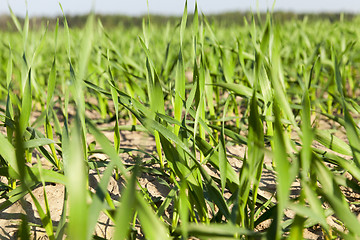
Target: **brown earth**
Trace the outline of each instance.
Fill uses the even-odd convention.
[[[26,215],[31,226],[32,239],[47,239],[44,229],[40,228],[41,222],[38,213],[29,194],[21,200],[15,203],[6,209],[0,212],[0,240],[5,240],[16,239],[16,233],[23,215]],[[121,147],[141,149],[152,154],[155,150],[155,143],[153,137],[144,132],[121,131]],[[64,199],[64,186],[59,184],[49,184],[45,186],[53,223],[56,226],[59,222],[61,216]],[[273,201],[277,201],[274,196],[276,189],[276,177],[274,172],[268,169],[271,169],[271,160],[269,156],[265,156],[265,163],[269,168],[265,168],[262,175],[259,194],[267,198],[273,197]],[[162,200],[167,196],[169,189],[163,185],[159,183],[155,177],[144,173],[138,179],[141,186],[147,190],[152,198]],[[99,218],[94,234],[98,235],[99,237],[110,238],[114,230],[114,225],[106,215],[102,213]],[[242,158],[247,150],[245,146],[230,144],[227,148],[230,163],[237,172],[242,164],[238,157]],[[110,181],[108,186],[108,190],[112,198],[118,200],[124,183],[121,179],[116,180],[114,175]],[[313,228],[304,230],[304,238],[309,239],[323,239],[322,232],[318,226],[314,226]],[[100,178],[96,171],[90,169],[89,182],[90,188],[93,192]],[[44,209],[44,188],[40,186],[33,190],[33,193]],[[134,158],[137,154],[145,159],[150,157],[140,153],[134,153],[131,155],[123,153],[121,156],[126,163],[134,163]],[[299,183],[295,181],[291,189],[291,197],[298,196],[300,188]],[[341,231],[345,230],[334,221],[334,217],[328,217],[329,224],[337,228]],[[333,125],[324,120],[321,120],[317,123],[323,128],[333,128]],[[270,222],[268,221],[261,224],[256,229],[260,231],[265,229],[269,226]],[[360,199],[359,195],[343,189],[352,199]],[[87,116],[94,119],[99,119],[97,112],[87,112]],[[104,160],[108,158],[101,154],[94,154],[89,157]],[[104,131],[104,133],[111,141],[113,138],[113,131]],[[286,218],[294,218],[294,213],[286,210]],[[337,134],[342,138],[347,140],[340,128]],[[208,173],[218,175],[219,173],[208,167]],[[109,128],[114,124],[103,124],[99,128]],[[352,205],[354,212],[360,212],[357,206]],[[42,160],[42,164],[45,166],[49,165],[46,160]],[[142,238],[141,232],[137,229],[138,238]],[[34,121],[40,113],[34,113]],[[322,148],[322,145],[315,143],[317,147]],[[90,136],[88,140],[90,143],[93,139]],[[100,169],[100,175],[104,169]],[[120,124],[127,124],[124,121]],[[38,163],[34,160],[33,164]],[[0,203],[5,201],[3,198]]]

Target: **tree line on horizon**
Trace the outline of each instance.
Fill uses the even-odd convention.
[[[358,14],[350,13],[342,14],[344,13],[305,13],[283,12],[274,12],[273,17],[275,21],[282,22],[294,20],[301,20],[307,17],[308,21],[327,20],[331,22],[335,22],[341,20],[350,21],[359,16]],[[206,15],[207,20],[211,23],[215,23],[227,27],[234,25],[244,24],[245,20],[250,22],[252,17],[266,19],[266,13],[264,12],[259,13],[243,12],[226,12],[226,13]],[[96,18],[100,20],[105,28],[111,28],[119,26],[122,26],[126,28],[141,27],[143,19],[148,17],[148,15],[135,16],[119,15],[106,15],[96,14]],[[63,26],[63,16],[57,16],[55,17],[34,17],[30,18],[29,27],[32,29],[40,29],[47,24],[51,28],[55,26],[57,19],[60,21],[60,26]],[[151,25],[177,24],[181,20],[181,16],[176,16],[156,15],[150,14]],[[66,16],[70,28],[81,28],[85,25],[88,15],[70,15]],[[10,15],[0,15],[0,30],[5,31],[16,31],[16,28],[12,21]],[[18,17],[21,24],[24,22],[24,18]],[[188,17],[192,17],[190,13]]]

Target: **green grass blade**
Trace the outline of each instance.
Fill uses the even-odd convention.
[[[306,220],[306,218],[305,218],[300,215],[295,215],[293,223],[292,222],[289,238],[292,239],[296,240],[300,240],[304,239],[303,234],[304,224]]]
[[[337,85],[338,91],[340,93],[342,106],[344,110],[344,126],[346,130],[346,133],[348,138],[355,162],[358,167],[360,166],[360,139],[356,124],[355,123],[352,116],[350,114],[347,107],[344,94],[344,91],[342,78],[339,67],[339,64],[337,60],[337,57],[334,58],[335,77],[335,81]]]
[[[31,177],[32,181],[36,182],[36,183],[41,181],[42,178],[45,182],[57,183],[60,184],[65,185],[68,183],[68,179],[62,174],[49,169],[42,169],[41,172],[41,176],[38,168],[34,166],[35,167],[27,168],[26,168],[28,172],[29,172],[31,176],[28,176],[27,176],[29,180]]]
[[[12,142],[13,134],[14,130],[14,126],[15,126],[13,119],[12,121],[14,114],[13,107],[11,101],[11,96],[9,92],[7,93],[6,106],[6,117],[5,121],[6,131],[9,142]],[[10,88],[9,89],[10,91]]]
[[[241,236],[246,236],[250,237],[259,238],[260,240],[261,234],[244,228],[240,228],[231,224],[199,224],[191,223],[193,224],[189,224],[188,228],[190,236],[194,236],[199,238],[202,239],[215,238],[222,239],[220,238],[228,239],[226,238],[234,239],[238,238]],[[175,231],[179,231],[178,229]]]
[[[111,160],[115,162],[116,166],[124,177],[126,176],[127,171],[123,163],[122,164],[121,158],[109,141],[110,140],[106,138],[104,134],[100,132],[98,128],[92,123],[88,120],[87,125],[91,134],[93,135],[102,148],[102,151],[109,156]]]
[[[53,140],[46,138],[35,138],[37,139],[32,139],[24,142],[24,146],[25,150],[27,148],[35,148],[41,146],[47,145],[55,143]]]
[[[68,183],[66,186],[69,196],[69,222],[68,226],[69,232],[69,237],[73,239],[86,239],[89,231],[93,231],[87,229],[88,216],[87,193],[87,179],[83,151],[81,141],[81,133],[80,131],[81,127],[80,120],[76,119],[75,125],[71,129],[72,134],[70,137],[66,126],[64,126],[62,143],[63,147],[63,157],[65,174],[68,179]]]
[[[8,89],[10,89],[10,85],[13,72],[13,58],[12,53],[11,46],[9,43],[9,54],[7,67],[6,72],[6,83],[7,83],[6,85]]]
[[[217,169],[219,169],[219,159],[218,152],[216,151],[212,151],[214,150],[212,146],[204,140],[197,136],[196,139],[196,144],[198,148],[202,151],[205,157],[210,159],[209,160],[210,164]],[[233,193],[239,184],[239,181],[238,176],[233,169],[230,164],[229,164],[226,169],[227,169],[227,181],[228,187]]]
[[[331,173],[323,164],[316,160],[316,168],[319,181],[321,183],[322,187],[320,191],[323,196],[329,203],[334,210],[336,215],[345,225],[349,231],[360,237],[360,226],[359,221],[356,220],[356,216],[351,212],[343,194],[342,193],[336,183],[334,177]]]
[[[22,31],[21,25],[18,19],[10,7],[9,5],[9,9],[11,17],[17,29],[20,34],[23,34],[23,29]]]
[[[228,206],[220,190],[213,179],[211,177],[200,164],[201,163],[195,162],[200,171],[203,178],[207,193],[209,197],[218,207],[220,212],[226,219],[230,219],[230,211]]]
[[[253,186],[252,197],[252,203],[250,203],[250,229],[254,229],[255,214],[255,210],[258,190],[262,173],[264,158],[264,131],[263,124],[259,115],[258,108],[258,104],[255,89],[251,101],[249,122],[248,145],[248,156],[247,163],[250,167],[249,172],[249,178],[250,182]]]
[[[177,136],[161,124],[153,120],[147,118],[142,120],[143,125],[148,129],[153,132],[154,130],[158,131],[161,135],[172,141],[183,150],[190,156],[194,159],[196,158],[192,155],[192,153],[186,144],[180,140],[178,136]]]
[[[306,213],[308,213],[306,215],[310,218],[311,218],[317,221],[316,222],[320,223],[323,228],[328,231],[330,230],[327,222],[326,221],[326,217],[325,212],[321,206],[321,202],[319,198],[317,196],[316,192],[312,189],[307,184],[303,184],[303,188],[306,195],[306,199],[309,201],[310,211],[308,211],[304,209],[298,209],[300,210],[296,212],[301,215],[301,212]],[[299,205],[295,206],[299,208]],[[290,208],[294,209],[291,207],[290,207]]]
[[[189,202],[188,197],[186,193],[188,190],[186,183],[186,181],[183,181],[181,184],[180,188],[179,201],[179,213],[181,221],[181,228],[182,236],[185,240],[186,239],[188,238],[189,210],[190,203]]]
[[[49,114],[49,110],[51,106],[51,103],[53,99],[56,83],[56,58],[54,55],[54,58],[50,72],[48,80],[48,89],[47,94],[46,105],[48,110],[48,114]]]
[[[162,239],[167,240],[165,239],[170,239],[169,231],[166,228],[163,222],[161,222],[159,218],[156,217],[156,215],[151,208],[139,194],[136,194],[136,203],[137,209],[139,216],[140,222],[145,234],[146,238],[152,240]]]
[[[283,129],[280,122],[280,110],[278,106],[275,101],[274,108],[275,121],[274,144],[274,158],[273,160],[275,164],[277,173],[277,198],[278,202],[277,213],[277,220],[276,239],[280,239],[281,233],[281,229],[280,231],[281,224],[280,222],[284,213],[283,212],[287,205],[289,200],[288,195],[289,197],[292,176],[290,174],[290,165],[287,154],[285,141],[283,133]]]
[[[34,203],[41,220],[41,221],[49,239],[51,240],[55,240],[53,226],[50,214],[49,207],[46,194],[45,187],[44,188],[44,194],[46,211],[45,213],[39,202],[35,196],[29,188],[28,191]]]
[[[180,28],[180,46],[182,49],[183,43],[183,42],[185,31],[186,26],[187,22],[187,0],[185,2],[185,4],[184,9],[181,21]]]
[[[272,86],[274,90],[274,95],[280,108],[286,117],[292,124],[295,129],[297,129],[297,125],[291,108],[285,93],[284,79],[282,68],[280,52],[281,47],[280,43],[279,29],[275,27],[274,32],[274,38],[273,42],[271,60],[272,64],[271,73],[271,78]]]
[[[174,117],[177,121],[181,122],[183,106],[183,102],[185,99],[185,69],[182,50],[180,47],[176,71],[175,84],[175,92],[174,113]],[[175,125],[174,132],[177,135],[179,131],[179,127]]]
[[[26,53],[27,45],[28,36],[29,28],[29,20],[28,11],[26,11],[26,15],[24,20],[24,24],[22,33],[23,37],[23,44],[24,54]]]
[[[18,234],[17,234],[19,239],[22,240],[27,240],[31,237],[29,224],[27,216],[23,214],[21,218],[21,225],[20,223]]]
[[[100,181],[96,187],[95,192],[95,193],[92,198],[92,201],[89,207],[88,223],[87,230],[88,228],[87,235],[87,239],[91,239],[93,233],[92,230],[95,229],[101,210],[105,208],[106,206],[105,201],[106,199],[110,199],[109,197],[109,193],[107,189],[111,177],[115,166],[114,162],[109,163],[107,167],[103,173]],[[114,208],[112,204],[110,207]],[[119,239],[125,239],[123,238],[116,238]]]
[[[311,127],[310,105],[310,101],[308,91],[306,88],[304,94],[302,101],[302,124],[301,122],[302,137],[303,147],[302,145],[301,155],[302,177],[307,178],[309,174],[310,170],[311,161],[312,153],[311,147],[314,135],[313,131]],[[315,134],[315,140],[319,140],[318,136],[319,136],[324,132],[316,131]]]
[[[225,106],[223,112],[222,124],[221,129],[219,141],[219,155],[218,153],[219,159],[219,169],[220,173],[221,185],[222,193],[224,193],[225,189],[226,182],[227,176],[227,169],[228,163],[226,151],[225,140],[224,127],[225,123],[224,119],[228,108],[229,102],[229,98],[228,98],[225,104]]]
[[[0,154],[11,167],[15,170],[16,174],[20,174],[20,173],[17,161],[16,160],[16,156],[14,147],[11,144],[3,134],[0,134],[0,145],[2,146],[0,149]]]
[[[315,132],[315,137],[314,139],[326,147],[338,153],[350,156],[352,155],[351,147],[345,142],[341,139],[337,137],[328,130],[322,130],[316,129]]]
[[[67,223],[67,219],[68,201],[68,195],[66,191],[65,190],[64,197],[64,201],[62,210],[61,217],[57,226],[57,229],[55,235],[56,240],[61,240],[64,238],[66,225]]]
[[[46,137],[51,140],[53,141],[53,130],[49,120],[48,115],[46,115],[45,121],[45,125]],[[51,153],[52,151],[52,157],[55,161],[55,163],[56,167],[60,169],[61,168],[59,164],[59,160],[57,156],[55,147],[54,143],[50,143]],[[59,128],[60,130],[60,127]]]
[[[235,94],[243,97],[250,98],[252,97],[253,91],[252,89],[246,86],[234,83],[223,83],[219,82],[221,83],[214,83],[213,85],[217,86],[222,87],[229,90],[234,92]],[[257,94],[256,96],[257,98],[262,100],[263,98],[262,96]]]
[[[119,103],[117,93],[115,88],[111,87],[111,95],[114,105],[115,110],[115,114],[116,120],[115,118],[114,136],[114,146],[117,152],[119,152],[120,144],[121,138],[120,140],[119,122]],[[116,85],[114,80],[113,77],[110,66],[108,66],[108,71],[110,78],[111,83],[115,86]],[[109,62],[109,59],[108,60]]]
[[[21,134],[24,134],[25,131],[27,126],[29,125],[30,114],[32,110],[32,96],[31,73],[31,69],[30,69],[27,76],[28,76],[27,79],[25,86],[24,92],[22,100],[21,110],[19,123],[20,125],[20,130]]]
[[[212,87],[213,83],[211,76],[210,78],[210,73],[208,69],[206,69],[205,72],[205,79],[206,87],[205,85],[206,100],[209,111],[212,118],[215,118],[215,109],[213,95],[214,97],[213,85]],[[203,66],[205,66],[203,62],[202,67],[202,68],[206,68]],[[202,62],[205,61],[203,60],[204,56],[202,56]]]
[[[126,239],[129,232],[130,227],[130,223],[132,216],[135,213],[137,205],[136,198],[136,186],[137,164],[132,175],[127,183],[126,189],[123,190],[121,200],[121,204],[119,208],[117,209],[115,218],[116,220],[116,226],[114,235],[114,239]]]
[[[67,20],[62,6],[60,2],[59,1],[59,5],[63,14],[64,22],[64,26],[67,42],[67,46],[66,46],[68,58],[68,59],[71,64],[71,47],[70,32]]]
[[[193,35],[196,37],[199,33],[199,22],[198,11],[198,7],[197,2],[195,2],[195,6],[194,10],[193,21],[192,25],[193,27]]]

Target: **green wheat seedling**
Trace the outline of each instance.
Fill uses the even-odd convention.
[[[15,31],[1,31],[0,60],[0,74],[1,130],[0,136],[1,214],[18,203],[26,208],[24,197],[30,197],[39,216],[39,222],[35,224],[26,216],[18,220],[17,237],[29,240],[32,236],[32,228],[41,228],[49,239],[190,239],[304,239],[310,228],[317,231],[318,237],[328,239],[359,237],[358,205],[360,189],[359,120],[360,104],[358,95],[360,60],[358,55],[359,19],[334,21],[304,19],[279,22],[273,13],[250,15],[242,22],[227,26],[201,14],[196,4],[194,14],[189,13],[186,1],[184,11],[175,24],[155,25],[150,14],[137,27],[129,28],[122,25],[110,29],[91,12],[83,28],[72,28],[65,15],[52,26],[47,24],[38,29],[33,29],[29,17],[20,19],[9,9]],[[48,184],[65,187],[62,210],[58,221],[54,221]],[[144,136],[154,149],[124,145],[131,134]],[[160,198],[143,184],[144,175],[165,189]],[[112,231],[99,235],[99,217],[105,215]],[[115,180],[120,193],[116,195],[108,188]],[[96,186],[91,185],[90,176],[94,172],[98,178]],[[35,193],[40,190],[44,196],[41,200]],[[104,155],[104,159],[97,159],[98,154]]]

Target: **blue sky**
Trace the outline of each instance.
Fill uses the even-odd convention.
[[[355,12],[360,13],[360,0],[277,0],[275,6],[275,10],[291,11],[298,12]],[[273,0],[197,0],[199,9],[206,14],[213,13],[217,13],[227,11],[245,11],[251,9],[255,11],[258,3],[260,10],[265,11],[272,8]],[[147,0],[95,0],[95,12],[100,13],[117,14],[140,15],[147,12]],[[28,10],[30,16],[52,16],[61,15],[59,4],[59,0],[28,0]],[[185,0],[149,0],[149,12],[168,15],[178,14],[179,16],[182,13]],[[88,13],[91,9],[93,4],[93,0],[60,0],[66,15],[83,14]],[[17,15],[24,16],[26,12],[26,7],[25,0],[0,0],[0,14],[9,14],[8,4]],[[189,11],[193,11],[195,0],[188,0]]]

